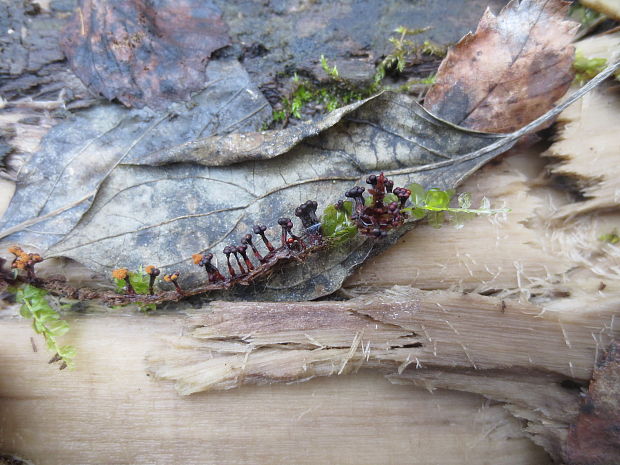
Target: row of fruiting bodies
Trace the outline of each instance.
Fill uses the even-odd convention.
[[[199,253],[192,255],[194,264],[204,268],[207,274],[209,284],[222,284],[224,288],[242,280],[247,281],[247,277],[251,275],[258,275],[268,267],[272,266],[281,258],[289,258],[314,247],[321,245],[323,240],[320,230],[320,223],[316,214],[317,202],[310,200],[295,209],[295,215],[300,218],[305,230],[304,235],[298,235],[293,232],[294,224],[290,218],[279,218],[278,223],[281,228],[281,247],[274,247],[265,234],[267,227],[262,224],[258,224],[253,227],[253,233],[259,236],[267,249],[267,253],[263,255],[258,249],[251,234],[244,235],[239,244],[226,246],[223,250],[226,260],[228,278],[213,263],[214,254],[210,253],[205,254]],[[119,268],[112,271],[112,277],[125,281],[126,291],[128,295],[135,295],[135,291],[131,285],[129,270],[125,268]],[[154,295],[154,284],[156,277],[160,275],[160,270],[150,264],[143,269],[149,276],[149,295]],[[171,274],[164,275],[163,280],[173,284],[178,294],[185,295],[178,282],[181,273],[177,271]],[[259,264],[255,265],[247,254],[249,248]]]
[[[223,283],[227,284],[254,272],[256,266],[267,265],[278,256],[279,251],[285,250],[292,253],[305,251],[309,247],[319,245],[323,240],[319,220],[316,214],[318,202],[310,200],[296,208],[295,215],[301,220],[304,230],[303,235],[298,236],[293,231],[293,223],[290,218],[280,218],[277,223],[281,228],[281,244],[279,248],[274,247],[265,234],[267,227],[261,223],[253,226],[253,233],[260,237],[268,252],[264,255],[259,252],[251,234],[245,234],[238,245],[229,245],[222,250],[226,257],[227,277],[213,264],[214,255],[199,253],[192,255],[194,264],[204,268],[210,284]],[[345,193],[345,197],[352,199],[355,203],[351,219],[361,234],[378,238],[386,236],[389,231],[403,224],[408,215],[401,211],[411,194],[410,190],[398,187],[394,188],[394,183],[382,174],[370,175],[365,182],[371,186],[368,191],[371,197],[364,198],[365,188],[360,186],[353,187]],[[113,271],[114,278],[125,280],[128,294],[136,294],[130,283],[128,269],[122,268]],[[161,271],[153,266],[147,266],[144,271],[150,275],[149,294],[154,295],[153,283]],[[184,294],[178,282],[180,272],[163,275],[164,281],[172,283],[179,294]],[[259,263],[255,266],[248,255],[248,248]],[[341,201],[335,206],[340,209],[344,209],[344,203]],[[389,203],[385,201],[387,194],[391,194]]]
[[[280,218],[277,224],[281,227],[280,246],[276,248],[265,235],[267,227],[261,223],[253,226],[253,233],[261,238],[268,253],[262,254],[253,240],[252,234],[245,234],[238,245],[229,245],[224,248],[228,277],[213,264],[213,253],[199,253],[192,255],[193,263],[204,268],[207,274],[209,289],[217,287],[227,288],[234,284],[241,282],[245,284],[256,278],[265,274],[281,260],[296,258],[300,259],[324,246],[329,238],[323,237],[320,222],[316,214],[317,202],[310,200],[296,208],[295,215],[301,220],[304,232],[299,236],[293,232],[293,221],[289,218]],[[394,188],[394,183],[382,174],[367,177],[369,198],[364,196],[365,188],[360,186],[354,187],[346,192],[344,196],[354,201],[350,219],[361,235],[379,238],[386,236],[388,232],[403,224],[408,217],[402,210],[411,193],[408,189],[398,187]],[[35,282],[34,265],[43,260],[39,254],[28,254],[15,245],[9,249],[16,256],[11,268],[26,270],[28,282]],[[130,282],[130,274],[128,268],[119,268],[112,271],[113,278],[125,281],[125,288],[127,296],[135,296],[136,293]],[[143,269],[150,276],[148,292],[152,297],[155,293],[154,286],[156,279],[160,274],[160,270],[150,264]],[[187,294],[181,288],[178,281],[181,273],[177,272],[163,275],[163,280],[174,285],[178,295],[182,296]],[[344,211],[344,201],[339,201],[335,207]],[[249,250],[259,263],[254,265],[249,256]]]

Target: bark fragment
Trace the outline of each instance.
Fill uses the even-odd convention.
[[[604,328],[613,312],[563,314],[545,310],[538,306],[476,295],[447,292],[425,292],[403,286],[398,286],[372,297],[366,296],[343,302],[267,303],[215,303],[189,321],[190,335],[171,342],[172,351],[151,356],[152,371],[159,377],[174,380],[180,393],[187,394],[199,391],[225,389],[242,385],[300,381],[314,377],[353,372],[363,366],[401,374],[407,369],[431,368],[481,370],[539,370],[554,373],[558,376],[582,381],[590,379],[596,346],[589,327]],[[609,334],[601,333],[602,338],[614,337],[619,331],[610,329]]]

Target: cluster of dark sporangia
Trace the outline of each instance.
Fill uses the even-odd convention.
[[[407,217],[405,213],[401,211],[411,194],[409,189],[398,187],[394,188],[394,183],[381,173],[379,176],[371,175],[365,181],[372,186],[367,192],[373,197],[368,206],[363,195],[365,188],[360,186],[354,187],[345,193],[345,197],[353,199],[355,203],[351,219],[355,222],[359,232],[364,235],[374,237],[384,237],[391,230],[403,224]],[[386,203],[385,199],[387,194],[393,194],[392,199],[397,199]],[[343,203],[339,202],[336,208],[343,208]]]
[[[323,244],[320,221],[316,214],[318,203],[310,199],[296,208],[295,215],[301,220],[304,232],[297,236],[293,231],[294,224],[291,219],[285,217],[278,220],[281,231],[279,247],[274,247],[266,236],[267,227],[263,224],[258,224],[253,227],[253,233],[260,238],[267,250],[264,255],[259,252],[251,234],[245,234],[238,245],[228,245],[223,250],[226,260],[227,277],[213,263],[214,255],[210,253],[204,254],[200,253],[192,255],[194,264],[204,267],[210,284],[223,283],[229,285],[238,282],[247,283],[267,268],[271,268],[277,261],[297,257],[304,253],[312,251]],[[403,224],[407,216],[401,210],[412,193],[407,189],[398,187],[394,188],[394,183],[382,174],[370,175],[366,181],[371,187],[367,190],[371,197],[368,203],[364,197],[365,187],[356,186],[345,193],[345,197],[353,199],[355,203],[350,220],[356,225],[361,234],[373,237],[384,237],[391,230]],[[341,200],[335,207],[343,210],[345,204]],[[258,263],[253,263],[249,255],[250,250]],[[389,202],[385,201],[387,194],[392,194]],[[179,291],[176,279],[172,281]],[[178,278],[178,272],[173,275]]]
[[[154,284],[161,271],[151,264],[143,269],[150,276],[148,295],[138,295],[130,282],[130,271],[126,268],[117,268],[111,273],[114,278],[125,282],[125,295],[110,295],[104,292],[77,290],[44,280],[36,279],[34,273],[34,264],[42,260],[39,255],[27,254],[17,247],[10,249],[16,256],[11,268],[27,270],[27,277],[17,276],[18,281],[33,282],[56,293],[79,298],[101,298],[112,303],[151,302],[157,303],[220,289],[225,289],[237,284],[248,284],[254,280],[269,273],[279,263],[293,259],[302,260],[308,255],[326,246],[328,242],[323,236],[320,221],[316,214],[318,202],[310,200],[295,208],[295,214],[301,221],[303,228],[299,235],[293,232],[294,224],[290,218],[282,217],[278,221],[281,230],[279,246],[274,246],[266,236],[267,226],[263,224],[253,226],[252,231],[255,236],[247,234],[242,237],[239,244],[224,246],[223,253],[226,258],[226,272],[221,271],[214,263],[214,255],[210,253],[199,253],[192,255],[193,263],[204,268],[207,274],[207,283],[191,290],[182,290],[179,283],[180,272],[165,274],[163,280],[174,285],[175,291],[165,291],[155,295]],[[366,181],[371,187],[367,190],[371,197],[364,198],[365,187],[356,186],[346,192],[345,197],[352,199],[354,203],[350,220],[362,235],[379,238],[386,236],[389,231],[403,224],[407,216],[402,210],[411,192],[404,188],[394,188],[394,183],[382,174],[369,176]],[[335,208],[345,211],[344,202],[340,200]],[[260,252],[258,237],[267,251]],[[0,271],[0,278],[7,280],[4,274]]]

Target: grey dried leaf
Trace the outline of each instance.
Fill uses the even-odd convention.
[[[256,130],[270,117],[271,111],[267,102],[252,84],[247,74],[237,61],[212,61],[207,68],[208,86],[187,104],[179,104],[164,113],[148,109],[130,110],[117,105],[103,105],[77,113],[74,119],[55,126],[45,138],[40,151],[33,155],[18,177],[17,190],[6,213],[0,221],[0,239],[8,236],[6,242],[24,244],[44,251],[61,239],[73,228],[90,206],[99,187],[116,166],[129,160],[138,159],[163,146],[178,144],[211,134],[221,134],[235,130]]]
[[[305,139],[315,136],[339,122],[344,116],[361,106],[371,98],[336,109],[317,121],[304,121],[287,129],[247,133],[233,133],[222,136],[216,136],[198,139],[176,146],[164,148],[141,157],[131,157],[127,159],[126,163],[157,166],[171,163],[184,162],[198,163],[207,166],[223,166],[250,160],[262,160],[271,158],[287,152]]]
[[[383,171],[400,186],[414,181],[428,186],[453,187],[487,160],[504,151],[515,141],[498,136],[467,131],[434,118],[407,96],[386,93],[361,104],[352,105],[327,118],[333,125],[317,135],[301,139],[296,128],[275,133],[251,134],[207,138],[187,151],[176,149],[159,153],[156,162],[159,166],[119,165],[100,188],[94,204],[77,227],[63,240],[48,251],[48,255],[71,257],[98,271],[107,273],[119,265],[135,268],[146,263],[156,263],[164,272],[180,270],[185,287],[205,280],[204,271],[192,264],[191,254],[204,251],[219,254],[226,245],[235,244],[258,222],[270,226],[269,234],[274,240],[278,234],[277,218],[292,215],[294,207],[309,199],[316,200],[323,206],[336,202],[351,185],[361,182],[370,173]],[[272,275],[267,281],[233,290],[227,297],[293,300],[314,298],[333,292],[354,267],[362,263],[378,244],[360,238],[337,250],[330,250]],[[221,158],[211,158],[223,141],[242,137],[266,141],[253,150],[239,150],[232,165],[223,167]],[[301,131],[315,135],[318,129]],[[314,127],[323,128],[326,122],[319,122]]]

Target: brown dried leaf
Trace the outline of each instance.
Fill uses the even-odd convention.
[[[205,81],[204,69],[212,52],[229,44],[226,24],[222,21],[219,9],[212,2],[192,0],[164,0],[154,5],[149,2],[113,0],[100,1],[82,0],[75,16],[64,32],[62,47],[74,71],[90,89],[110,99],[116,98],[127,106],[161,108],[167,107],[170,102],[187,99],[191,93],[204,87]]]
[[[570,429],[565,454],[565,463],[572,465],[580,465],[593,464],[608,465],[617,464],[620,455],[620,351],[617,342],[613,342],[595,368],[593,376],[588,393],[584,398],[578,420]]]
[[[450,51],[438,70],[436,82],[426,97],[425,107],[434,114],[459,125],[473,129],[494,132],[511,132],[527,124],[546,112],[567,90],[573,78],[572,63],[575,49],[571,44],[579,25],[565,18],[569,4],[561,0],[513,0],[496,16],[487,8],[474,34],[468,34]]]

